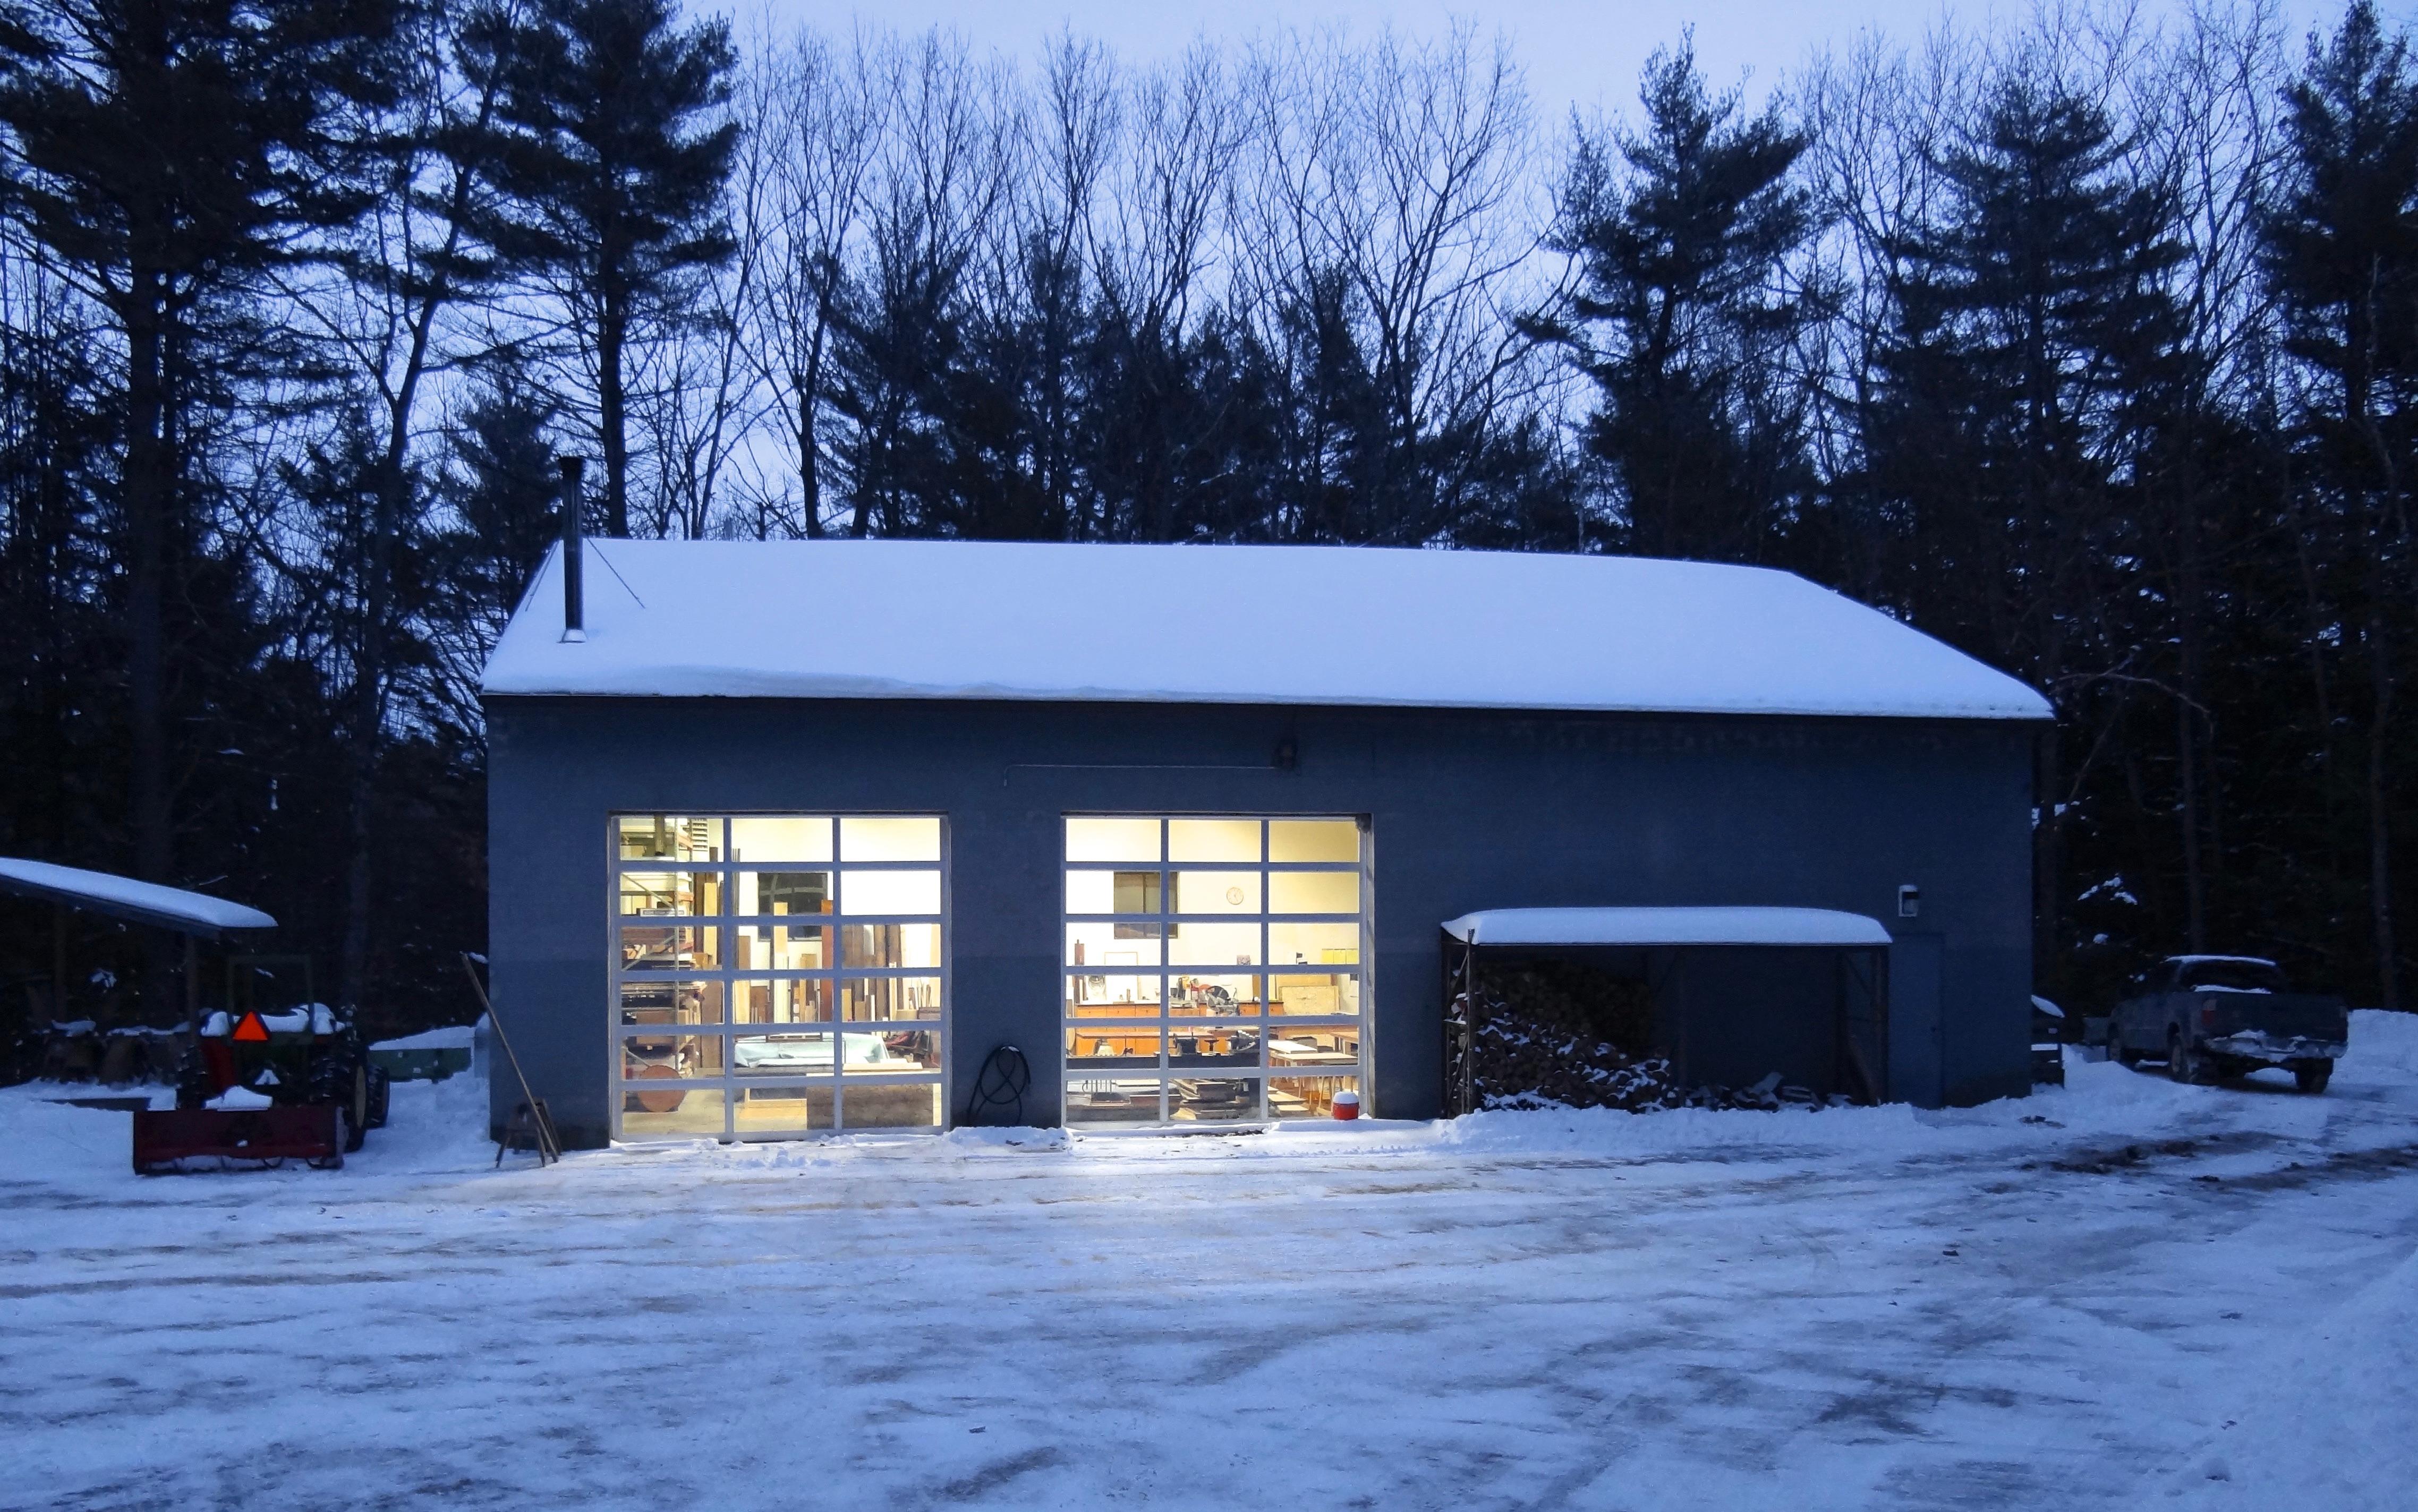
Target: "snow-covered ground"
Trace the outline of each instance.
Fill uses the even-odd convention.
[[[1486,1114],[1459,1123],[1184,1138],[1008,1137],[612,1151],[492,1171],[471,1078],[397,1087],[393,1123],[344,1169],[138,1179],[128,1172],[126,1115],[54,1106],[55,1087],[0,1091],[0,1425],[6,1507],[890,1508],[934,1505],[1396,1508],[2406,1508],[2418,1468],[2418,1020],[2364,1016],[2330,1094],[2182,1087],[2104,1064],[2074,1064],[2071,1089],[1976,1110]]]

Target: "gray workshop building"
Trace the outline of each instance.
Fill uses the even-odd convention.
[[[1784,573],[1622,557],[1335,548],[830,541],[587,543],[576,635],[559,551],[543,567],[487,666],[493,997],[523,1067],[569,1144],[997,1123],[1173,1127],[1330,1116],[1349,1091],[1373,1118],[1431,1118],[1449,1105],[1447,975],[1472,940],[1601,946],[1655,978],[1657,1030],[1686,1080],[1744,1086],[1771,1072],[1808,1087],[1938,1106],[2028,1090],[2032,755],[2050,710],[2034,691],[1884,616]],[[498,1121],[520,1093],[497,1077]]]

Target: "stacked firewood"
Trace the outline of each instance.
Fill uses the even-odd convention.
[[[1584,967],[1548,962],[1498,972],[1480,985],[1477,1020],[1472,1038],[1472,1074],[1480,1108],[1614,1107],[1637,1112],[1680,1107],[1773,1109],[1822,1106],[1824,1100],[1803,1087],[1783,1085],[1776,1072],[1750,1087],[1681,1086],[1668,1060],[1653,1050],[1650,1002],[1644,984]]]

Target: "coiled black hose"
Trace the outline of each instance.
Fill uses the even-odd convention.
[[[1014,1107],[1014,1117],[1004,1121],[1002,1126],[1016,1127],[1026,1124],[1024,1100],[1032,1079],[1029,1063],[1018,1047],[1004,1043],[991,1051],[979,1073],[962,1122],[969,1126],[980,1126],[990,1121],[986,1116],[993,1109]]]

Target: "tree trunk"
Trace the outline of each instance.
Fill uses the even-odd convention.
[[[2195,717],[2200,699],[2204,647],[2201,612],[2204,593],[2200,550],[2200,526],[2188,422],[2179,467],[2181,581],[2178,598],[2181,695],[2176,710],[2181,798],[2181,823],[2185,881],[2188,950],[2194,955],[2206,953],[2206,885],[2203,860],[2204,825],[2198,779],[2200,743]]]
[[[164,427],[166,405],[164,355],[161,317],[162,275],[139,267],[132,273],[128,336],[127,428],[121,485],[128,569],[125,611],[128,644],[128,708],[130,748],[130,814],[135,875],[146,881],[175,883],[174,838],[168,775],[164,613],[173,479]],[[146,929],[145,998],[157,1012],[175,1004],[176,961],[165,933]]]
[[[2180,821],[2185,877],[2187,949],[2194,955],[2206,953],[2204,894],[2200,838],[2200,818],[2196,778],[2197,763],[2191,705],[2179,700],[2176,707],[2177,750],[2181,787]]]
[[[599,386],[601,442],[605,471],[605,534],[615,538],[629,537],[626,421],[626,402],[622,363],[626,334],[627,313],[620,300],[608,296],[602,303],[598,327]]]
[[[2381,1008],[2398,1009],[2397,967],[2391,875],[2390,726],[2395,688],[2382,604],[2372,597],[2365,634],[2373,685],[2368,746],[2367,794],[2370,886],[2376,958]]]

